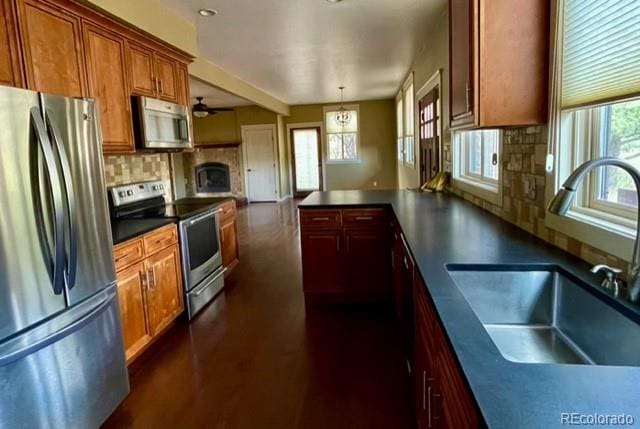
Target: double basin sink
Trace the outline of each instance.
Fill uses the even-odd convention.
[[[504,358],[513,362],[533,363],[640,366],[640,318],[636,312],[613,300],[556,266],[545,266],[447,265],[449,274],[466,299],[487,332]]]

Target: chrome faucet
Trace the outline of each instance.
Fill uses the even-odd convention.
[[[582,180],[589,172],[598,167],[605,166],[617,166],[628,172],[631,176],[634,182],[638,196],[638,200],[640,203],[640,171],[628,162],[618,158],[612,157],[604,157],[585,162],[576,168],[565,181],[563,185],[550,202],[548,208],[549,212],[559,215],[565,215],[568,210],[571,206],[578,187]],[[638,235],[640,232],[640,205],[638,211],[638,222],[636,230],[636,236],[628,282],[628,297],[629,301],[635,304],[640,303],[640,241]]]

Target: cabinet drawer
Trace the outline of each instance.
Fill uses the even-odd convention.
[[[148,256],[156,252],[173,244],[177,243],[177,229],[175,225],[169,225],[147,235],[143,238],[144,242],[144,249],[147,256]]]
[[[337,228],[341,226],[341,214],[340,210],[317,210],[300,210],[300,222],[302,226],[313,228]]]
[[[342,215],[343,226],[375,226],[384,224],[386,218],[384,209],[344,209]]]
[[[235,216],[235,212],[236,208],[235,200],[230,200],[220,205],[219,208],[221,210],[219,216],[220,222],[221,224],[232,217]]]
[[[143,243],[142,239],[135,239],[137,240],[127,242],[123,244],[120,244],[114,247],[114,258],[116,271],[119,271],[143,259],[144,256]]]

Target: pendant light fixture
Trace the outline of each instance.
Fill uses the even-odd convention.
[[[339,88],[341,96],[341,102],[340,107],[338,111],[335,116],[335,120],[337,124],[341,127],[345,127],[351,122],[352,116],[350,111],[345,110],[344,105],[344,92],[345,86],[340,86]]]

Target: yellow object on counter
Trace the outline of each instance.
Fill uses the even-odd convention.
[[[429,181],[422,185],[420,189],[424,191],[431,192],[440,192],[444,190],[449,179],[449,172],[439,172],[436,176]]]

